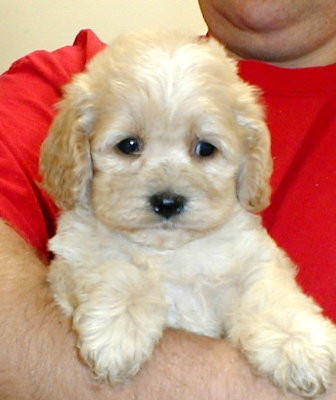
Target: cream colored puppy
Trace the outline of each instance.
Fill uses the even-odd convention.
[[[314,301],[304,295],[295,282],[295,270],[289,260],[262,228],[259,216],[252,214],[268,206],[270,191],[269,180],[272,168],[269,134],[263,120],[263,112],[256,99],[255,90],[238,78],[236,65],[216,42],[172,33],[134,33],[119,38],[89,64],[86,72],[79,74],[67,88],[61,108],[42,150],[41,167],[47,189],[63,210],[56,235],[49,243],[55,255],[50,271],[50,282],[57,301],[73,322],[82,356],[99,377],[117,383],[137,373],[142,364],[149,358],[165,327],[169,326],[215,337],[225,336],[244,353],[251,365],[282,388],[306,396],[313,396],[325,390],[330,383],[336,358],[336,334],[333,325],[321,316],[321,311]]]

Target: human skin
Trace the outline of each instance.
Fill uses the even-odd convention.
[[[209,29],[209,34],[227,46],[230,51],[240,58],[262,60],[279,66],[292,68],[329,65],[336,62],[336,2],[331,0],[200,0],[199,1],[202,12]]]
[[[95,399],[132,400],[193,400],[216,399],[245,400],[265,399],[280,400],[285,398],[278,390],[264,378],[254,376],[243,357],[224,340],[217,340],[194,335],[181,331],[167,330],[149,362],[144,366],[137,376],[125,384],[114,387],[96,381],[89,369],[79,360],[76,345],[76,338],[71,329],[71,323],[62,313],[53,300],[46,280],[47,268],[39,259],[32,248],[6,223],[0,219],[0,399],[5,400],[68,400],[79,399],[84,400]],[[296,396],[289,396],[288,399],[296,400]]]

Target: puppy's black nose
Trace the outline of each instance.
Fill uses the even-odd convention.
[[[185,197],[181,196],[174,193],[165,192],[152,195],[149,200],[151,205],[154,212],[167,219],[181,213],[184,207],[185,203]]]

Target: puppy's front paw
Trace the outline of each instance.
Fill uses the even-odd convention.
[[[303,397],[314,397],[326,391],[331,383],[336,364],[336,329],[330,322],[319,315],[297,316],[286,329],[277,329],[266,324],[260,327],[262,331],[253,333],[244,344],[246,354],[249,360],[259,372],[270,377],[275,384],[284,390],[288,390]]]
[[[306,397],[314,397],[326,391],[331,384],[332,376],[335,367],[336,353],[336,338],[332,331],[328,332],[329,329],[325,329],[321,326],[314,328],[314,332],[295,332],[291,334],[284,341],[280,350],[274,352],[275,359],[279,360],[275,368],[272,378],[275,383],[281,387],[301,396]]]
[[[160,290],[157,284],[144,279],[135,267],[124,265],[122,269],[113,275],[112,282],[106,282],[96,285],[92,293],[87,295],[87,300],[78,307],[74,315],[74,327],[78,334],[80,353],[83,358],[99,378],[115,383],[124,381],[127,377],[135,375],[143,364],[150,356],[155,345],[161,337],[166,317],[166,307]]]

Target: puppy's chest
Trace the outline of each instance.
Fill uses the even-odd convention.
[[[153,269],[158,273],[160,283],[163,289],[168,308],[167,325],[172,327],[185,329],[193,332],[215,337],[223,336],[225,329],[225,314],[229,312],[232,303],[238,294],[234,264],[223,256],[218,255],[200,254],[200,252],[186,252],[178,250],[164,254],[146,255],[148,268]]]

